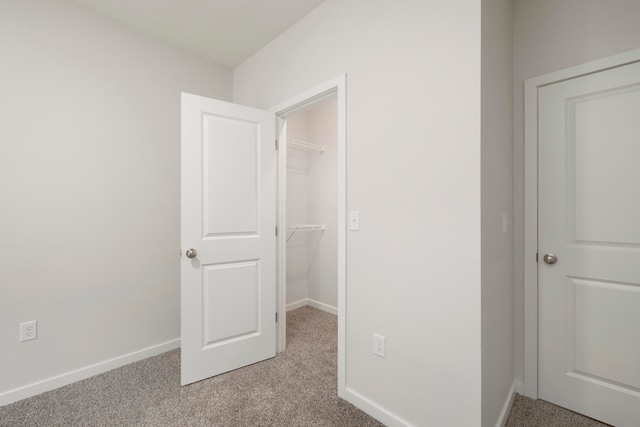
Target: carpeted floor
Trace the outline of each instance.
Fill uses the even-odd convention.
[[[337,397],[337,317],[308,306],[287,313],[287,350],[272,359],[184,387],[180,387],[180,352],[176,350],[119,368],[97,376],[33,397],[0,408],[0,427],[39,426],[278,426],[383,426],[374,419]],[[541,400],[533,400],[516,394],[506,427],[602,427],[606,425]]]
[[[337,397],[337,317],[310,307],[304,307],[287,313],[287,349],[275,358],[184,387],[180,387],[180,352],[176,350],[119,368],[85,380],[5,406],[0,408],[0,426],[276,426],[383,426],[375,420],[353,406]]]
[[[516,394],[507,422],[505,427],[608,427],[608,425],[573,412],[540,399],[535,400]]]

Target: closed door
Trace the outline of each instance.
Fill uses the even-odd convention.
[[[538,88],[539,188],[538,236],[539,348],[538,363],[539,397],[575,411],[617,426],[640,426],[640,63],[634,63]]]
[[[181,187],[181,371],[183,385],[275,356],[275,314],[276,184],[275,117],[273,113],[188,94],[182,94]]]

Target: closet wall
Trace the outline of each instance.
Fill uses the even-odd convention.
[[[337,305],[337,109],[337,101],[335,97],[316,105],[312,108],[287,118],[287,138],[303,141],[323,147],[325,151],[313,150],[304,150],[288,147],[287,172],[287,308],[291,309],[308,304],[334,313]],[[323,230],[306,230],[300,225],[313,225],[324,226]]]

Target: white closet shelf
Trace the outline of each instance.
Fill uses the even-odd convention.
[[[287,147],[290,148],[310,152],[310,151],[323,152],[325,151],[325,147],[320,145],[315,144],[305,141],[293,138],[287,138]]]
[[[325,225],[304,224],[296,225],[287,226],[287,232],[291,234],[286,238],[287,243],[293,236],[297,232],[321,231],[325,231]]]
[[[309,170],[325,151],[325,147],[301,140],[293,138],[287,138],[287,171],[304,175],[308,174]]]
[[[324,231],[325,229],[325,225],[299,224],[301,225],[295,225],[289,226],[287,227],[287,231]]]

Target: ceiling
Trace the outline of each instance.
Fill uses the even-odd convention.
[[[208,59],[229,68],[234,68],[255,53],[326,0],[69,0],[99,14],[110,18],[122,24]]]

